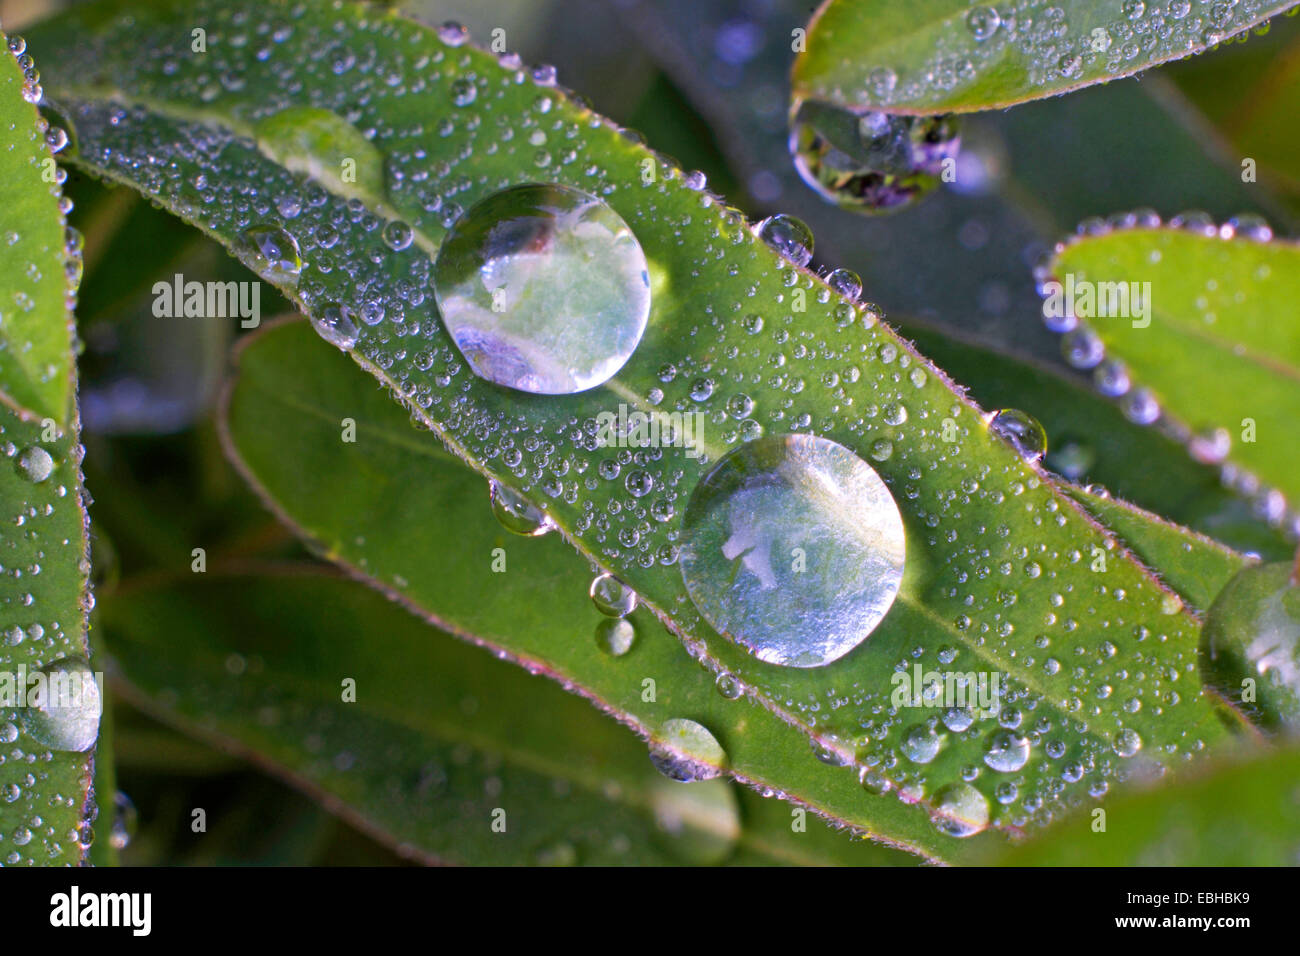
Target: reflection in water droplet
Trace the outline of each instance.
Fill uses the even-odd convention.
[[[991,6],[978,6],[970,9],[966,16],[966,24],[972,35],[978,41],[984,41],[990,38],[997,30],[1001,22],[1000,14]]]
[[[342,304],[331,302],[315,309],[311,317],[312,326],[323,339],[336,347],[345,351],[352,349],[357,342],[358,332],[351,310]]]
[[[684,784],[658,778],[650,785],[650,793],[655,822],[660,836],[674,856],[686,863],[696,865],[714,865],[726,860],[739,840],[741,833],[739,806],[734,787],[729,780],[717,779]]]
[[[939,736],[928,725],[916,725],[908,730],[902,739],[900,748],[909,761],[919,764],[926,764],[933,760],[938,753],[942,742]]]
[[[812,257],[814,245],[813,236],[809,227],[800,220],[791,216],[780,214],[766,218],[756,226],[756,235],[782,257],[800,267],[806,266]]]
[[[537,536],[547,533],[553,529],[553,525],[546,513],[512,489],[493,480],[489,487],[492,510],[494,515],[504,528],[514,534],[525,536]]]
[[[1003,730],[993,734],[989,742],[989,746],[983,758],[986,765],[999,772],[1009,773],[1021,770],[1028,761],[1030,753],[1030,744],[1027,739],[1009,730]]]
[[[674,718],[664,722],[660,731],[652,740],[650,746],[650,758],[653,765],[666,777],[681,782],[704,780],[718,776],[726,761],[725,751],[711,732],[697,722],[688,719]]]
[[[29,481],[36,483],[43,482],[52,474],[54,467],[53,459],[46,450],[38,446],[31,446],[19,453],[16,459],[16,465],[19,475]]]
[[[599,612],[610,617],[620,618],[632,613],[636,608],[638,600],[635,592],[609,573],[602,573],[591,582],[588,595]]]
[[[475,204],[457,220],[439,252],[434,271],[435,295],[449,333],[477,376],[500,385],[540,394],[569,394],[596,387],[616,374],[631,357],[647,326],[650,304],[649,270],[639,242],[619,215],[603,201],[573,188],[555,185],[523,185],[500,191]]]
[[[1116,754],[1126,758],[1134,756],[1142,747],[1142,741],[1140,735],[1131,728],[1124,728],[1116,734],[1111,745]]]
[[[684,544],[679,561],[688,593],[700,613],[715,628],[766,662],[799,667],[817,667],[838,659],[866,640],[892,605],[902,580],[905,545],[901,515],[888,489],[874,470],[850,451],[832,441],[807,434],[763,437],[732,450],[698,483],[691,495],[683,524]]]
[[[625,618],[607,618],[601,620],[596,626],[595,633],[598,647],[613,656],[619,657],[624,655],[630,651],[635,641],[635,629],[633,624]]]
[[[26,733],[52,750],[84,752],[92,748],[97,740],[102,704],[100,688],[87,662],[79,658],[65,658],[50,664],[34,675],[27,689],[30,695],[28,705],[19,710]]]
[[[801,178],[823,198],[842,207],[865,213],[890,211],[908,205],[934,189],[940,181],[946,161],[956,159],[960,143],[955,120],[946,116],[915,117],[876,112],[856,112],[810,101],[797,108],[788,145]]]
[[[932,822],[939,831],[953,837],[966,838],[981,832],[989,825],[989,807],[987,799],[975,788],[968,783],[960,782],[941,787],[934,795]]]
[[[718,673],[715,683],[718,693],[727,700],[736,700],[744,693],[743,684],[733,675],[726,672]]]
[[[234,244],[234,251],[248,267],[269,281],[277,284],[296,285],[303,266],[297,242],[290,234],[278,226],[270,224],[258,224],[244,230]]]
[[[1246,567],[1231,579],[1215,599],[1207,613],[1201,637],[1200,667],[1204,681],[1240,708],[1254,721],[1270,732],[1285,731],[1300,734],[1300,584],[1296,583],[1292,563],[1269,563]]]
[[[111,825],[109,836],[109,844],[118,851],[124,849],[129,845],[135,834],[138,822],[138,813],[132,801],[125,793],[118,791],[114,797],[113,819]]]
[[[1005,409],[995,413],[989,421],[990,431],[1009,444],[1027,461],[1036,461],[1042,458],[1047,449],[1047,437],[1044,428],[1036,419],[1024,412],[1016,409]]]

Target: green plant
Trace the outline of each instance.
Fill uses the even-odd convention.
[[[1281,570],[1299,528],[1289,424],[1300,357],[1295,244],[1272,236],[1298,209],[1292,154],[1225,155],[1203,129],[1252,145],[1288,116],[1272,74],[1295,59],[1295,21],[1261,26],[1290,3],[1190,4],[1073,0],[1050,10],[946,1],[829,0],[807,27],[727,19],[726,4],[692,3],[694,23],[716,25],[718,84],[685,58],[676,0],[628,7],[660,63],[622,103],[630,120],[759,207],[775,193],[810,210],[839,270],[815,269],[809,228],[784,214],[754,224],[691,173],[512,55],[374,4],[92,0],[12,37],[0,103],[16,142],[3,161],[7,246],[0,247],[0,379],[8,469],[1,656],[8,666],[110,669],[115,725],[93,727],[97,690],[64,707],[15,708],[10,744],[52,756],[31,780],[17,758],[0,765],[0,857],[8,862],[225,860],[241,844],[259,776],[235,773],[210,743],[290,782],[315,802],[276,792],[282,825],[254,847],[259,861],[372,860],[384,851],[333,825],[318,803],[408,857],[476,863],[1272,862],[1297,825],[1276,807],[1292,776],[1298,589]],[[1209,835],[1236,794],[1252,814],[1231,842],[1186,841],[1139,822],[1184,805]],[[754,89],[768,57],[793,59],[790,150]],[[129,848],[128,802],[115,798],[113,752],[151,793],[156,837]],[[1244,37],[1268,34],[1154,74],[1155,99],[1125,83],[1028,104]],[[1186,197],[1216,214],[1086,216]],[[1255,106],[1246,122],[1222,106],[1221,59]],[[1033,263],[1034,236],[1059,237],[1081,218],[1078,234]],[[1117,136],[1132,155],[1081,155]],[[96,496],[87,538],[80,470]]]

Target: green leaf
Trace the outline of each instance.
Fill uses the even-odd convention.
[[[1167,427],[1203,439],[1205,458],[1218,461],[1224,453],[1236,470],[1235,485],[1251,490],[1250,474],[1267,489],[1278,489],[1290,503],[1300,499],[1300,462],[1294,441],[1292,414],[1300,398],[1300,247],[1291,242],[1228,238],[1230,228],[1224,226],[1223,237],[1177,228],[1132,228],[1079,237],[1059,247],[1051,268],[1067,299],[1071,280],[1076,290],[1096,289],[1098,303],[1078,316],[1103,343],[1106,355],[1126,364],[1134,384],[1149,389],[1164,413]],[[1129,307],[1134,317],[1100,315],[1106,284],[1120,292],[1149,289],[1148,313]],[[1266,508],[1280,524],[1285,503],[1265,499]]]
[[[796,60],[792,82],[796,99],[811,99],[850,107],[919,115],[999,109],[1131,75],[1152,66],[1198,53],[1250,28],[1294,5],[1294,0],[1278,0],[1252,5],[1220,5],[1212,11],[1196,6],[1184,17],[1174,17],[1162,3],[1133,1],[1121,8],[1115,0],[1063,0],[1053,6],[1002,19],[991,4],[971,4],[964,0],[826,0],[809,25],[805,48]]]
[[[1043,833],[1038,838],[997,858],[997,864],[1021,867],[1050,866],[1295,866],[1300,837],[1300,808],[1295,795],[1296,780],[1300,775],[1300,751],[1288,749],[1262,752],[1207,768],[1178,785],[1163,780],[1159,785],[1121,793],[1105,807],[1104,830],[1097,830],[1093,807]]]
[[[831,830],[813,819],[806,833],[792,832],[790,809],[719,780],[680,785],[658,775],[633,735],[562,689],[429,628],[394,603],[337,575],[302,566],[252,566],[129,585],[103,604],[100,618],[115,662],[129,685],[128,696],[153,714],[279,775],[408,856],[462,863],[512,864],[574,862],[591,865],[702,862],[842,864],[908,863],[911,858]]]
[[[909,317],[902,320],[902,329],[922,351],[971,389],[971,396],[986,408],[1022,408],[1040,421],[1048,436],[1047,466],[1073,482],[1102,486],[1115,496],[1245,550],[1256,551],[1280,560],[1294,551],[1282,535],[1254,520],[1240,498],[1224,488],[1216,468],[1196,462],[1181,443],[1155,430],[1132,423],[1112,401],[1066,371],[1023,354],[995,349],[949,326],[938,327]],[[1160,572],[1167,569],[1162,562],[1146,562]]]
[[[40,98],[40,84],[28,78],[7,44],[10,39],[0,32],[0,97],[0,122],[6,130],[7,149],[0,151],[0,207],[3,211],[0,256],[0,401],[25,418],[51,418],[60,428],[68,424],[73,392],[72,332],[68,270],[79,264],[66,250],[64,215],[59,207],[60,190],[55,178],[56,164],[45,134],[48,125],[33,103]],[[21,38],[12,39],[21,48]]]
[[[1300,20],[1293,13],[1271,23],[1267,36],[1253,37],[1248,44],[1234,44],[1212,58],[1198,58],[1174,67],[1166,74],[1208,119],[1228,147],[1225,151],[1244,180],[1246,171],[1255,174],[1248,180],[1248,189],[1265,182],[1290,194],[1293,211],[1300,193],[1300,137],[1292,120],[1300,106]]]
[[[91,753],[73,749],[66,719],[79,718],[76,746],[85,746],[85,731],[98,721],[98,692],[80,684],[65,685],[77,709],[64,708],[68,700],[47,684],[41,697],[37,673],[72,670],[59,662],[86,661],[88,546],[81,482],[77,419],[68,417],[73,390],[69,302],[75,288],[65,267],[64,226],[57,186],[40,180],[40,160],[49,157],[36,109],[22,96],[23,75],[7,46],[0,46],[0,110],[12,132],[7,150],[0,150],[0,235],[20,237],[14,242],[0,241],[0,446],[0,518],[7,529],[0,545],[0,741],[5,759],[0,764],[0,865],[61,865],[81,863],[87,851],[94,761]]]
[[[395,597],[437,625],[585,694],[647,738],[666,720],[684,715],[707,726],[727,748],[728,766],[746,779],[773,789],[798,781],[799,791],[818,794],[821,806],[844,813],[861,801],[862,792],[846,772],[807,758],[786,769],[781,752],[810,753],[803,734],[763,709],[740,706],[722,697],[709,674],[643,609],[631,616],[637,634],[631,652],[616,659],[597,649],[597,628],[605,621],[585,594],[592,576],[589,563],[556,537],[524,539],[507,533],[491,515],[483,480],[412,428],[405,414],[342,356],[322,346],[304,322],[267,327],[240,350],[239,375],[228,397],[225,419],[232,456],[273,509],[302,532],[326,556]],[[941,843],[922,817],[918,822],[899,803],[879,807],[881,834],[938,852]],[[343,419],[356,422],[355,442],[341,442]],[[653,680],[653,699],[646,700],[646,678]],[[501,548],[505,572],[493,571]],[[366,507],[344,508],[342,502],[363,502]]]
[[[1159,572],[1168,585],[1201,612],[1207,610],[1222,589],[1234,575],[1249,563],[1246,557],[1209,538],[1170,522],[1127,502],[1070,486],[1069,493],[1109,528],[1118,534],[1147,566]]]
[[[991,807],[991,830],[974,842],[1047,823],[1077,794],[1129,773],[1123,743],[1138,734],[1152,759],[1175,765],[1226,736],[1193,670],[1198,624],[1143,567],[1118,552],[1104,576],[1089,571],[1081,556],[1118,543],[1011,447],[990,433],[981,413],[869,312],[834,297],[820,280],[780,259],[732,212],[608,123],[521,70],[396,17],[352,5],[158,2],[121,14],[118,3],[81,6],[37,34],[54,62],[46,85],[78,129],[80,163],[106,176],[132,184],[234,248],[253,222],[284,228],[296,237],[306,262],[297,286],[274,277],[318,321],[340,303],[379,322],[359,325],[353,358],[400,394],[414,415],[472,467],[529,495],[588,559],[623,579],[710,670],[734,675],[755,707],[733,702],[737,714],[760,714],[783,734],[718,732],[735,771],[875,834],[950,859],[970,851],[929,823],[952,824],[945,800],[967,766],[981,767],[999,729],[989,718],[959,732],[940,726],[936,710],[893,707],[894,674],[911,669],[1004,675],[1006,704],[1016,710],[1034,756],[1013,776],[1017,797]],[[677,559],[680,520],[690,493],[711,462],[758,432],[813,431],[871,459],[898,503],[908,532],[907,574],[890,616],[857,650],[825,668],[798,669],[763,664],[707,628],[686,595]],[[431,255],[460,210],[500,188],[541,179],[599,194],[628,223],[647,256],[654,297],[648,329],[631,361],[605,385],[576,395],[539,396],[501,390],[473,377],[441,327],[427,291]],[[330,177],[310,182],[273,161],[255,131],[270,116],[304,105],[327,110],[364,133],[385,162],[385,198],[367,210],[365,191],[330,192]],[[705,416],[704,461],[677,447],[654,448],[621,464],[617,479],[585,427],[622,406],[650,415],[697,411]],[[334,510],[395,509],[362,545],[339,535],[376,569],[394,534],[414,534],[409,510],[435,492],[413,477],[387,498],[333,499]],[[314,471],[301,465],[304,448],[280,434],[279,452],[293,448],[294,484],[279,504],[294,511]],[[626,713],[643,676],[603,660],[621,689],[606,705]],[[415,230],[411,246],[394,253],[381,238],[388,206]],[[427,569],[427,542],[377,577],[392,585]],[[1042,640],[1064,655],[1081,646],[1095,666],[1052,670]],[[856,777],[870,764],[893,788],[884,798],[861,790]],[[312,419],[328,392],[298,403],[299,428]],[[189,53],[190,29],[206,23],[208,54]],[[932,731],[940,751],[928,764],[913,744]],[[305,354],[278,361],[271,378],[286,382]],[[341,460],[337,430],[330,448],[313,456],[322,465]],[[647,733],[684,712],[662,708]],[[998,782],[992,773],[978,781],[990,803]],[[331,431],[353,414],[331,405]],[[1133,713],[1122,706],[1131,697],[1150,702]],[[624,485],[631,469],[638,479],[639,498]],[[814,752],[852,767],[829,768]],[[576,588],[555,598],[582,601]]]

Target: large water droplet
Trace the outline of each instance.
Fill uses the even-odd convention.
[[[1207,613],[1201,640],[1201,670],[1204,681],[1247,713],[1256,722],[1270,730],[1300,733],[1300,592],[1291,563],[1273,563],[1247,567],[1231,579],[1216,598]]]
[[[871,111],[858,112],[809,101],[798,107],[788,144],[798,173],[805,182],[826,200],[854,211],[873,213],[889,211],[908,205],[934,189],[940,181],[947,161],[956,159],[960,143],[955,121],[948,116],[911,117]]]
[[[273,224],[260,224],[249,227],[241,233],[234,246],[236,253],[248,267],[273,283],[296,285],[303,266],[297,242],[288,232]]]
[[[698,483],[690,498],[684,521],[684,543],[679,561],[688,593],[700,613],[714,627],[766,662],[797,667],[817,667],[838,659],[866,640],[888,611],[898,593],[904,565],[905,543],[901,517],[891,494],[874,470],[849,450],[827,439],[804,434],[763,437],[732,450]]]
[[[1047,449],[1047,437],[1044,428],[1036,419],[1024,412],[1016,409],[1005,409],[995,413],[988,422],[990,431],[1008,443],[1027,461],[1036,461],[1042,458]]]
[[[505,485],[492,480],[489,490],[493,514],[504,528],[512,533],[524,536],[539,536],[552,530],[554,526],[544,511],[533,504],[527,499]]]
[[[27,689],[31,696],[20,712],[26,732],[37,741],[54,750],[83,752],[93,748],[97,739],[102,706],[100,688],[87,662],[79,658],[65,658],[48,665],[32,677]]]
[[[932,822],[939,831],[953,837],[964,838],[972,836],[984,830],[989,823],[989,807],[987,799],[976,789],[969,784],[963,782],[946,785],[935,792]]]
[[[534,393],[569,394],[597,387],[617,373],[632,355],[646,329],[650,305],[649,270],[641,246],[626,223],[602,200],[563,185],[524,185],[497,192],[471,207],[455,224],[439,251],[434,271],[434,289],[444,321],[454,341],[476,374],[496,384]]]
[[[704,780],[718,776],[726,760],[725,751],[711,732],[694,720],[674,718],[664,722],[660,731],[652,740],[650,746],[650,758],[653,765],[666,777],[681,782]]]

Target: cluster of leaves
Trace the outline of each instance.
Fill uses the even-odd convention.
[[[4,155],[5,231],[20,238],[0,246],[0,423],[13,465],[0,481],[15,537],[0,562],[0,664],[38,666],[89,655],[113,680],[95,754],[45,751],[21,730],[0,771],[0,862],[112,862],[130,837],[113,770],[119,762],[150,822],[126,851],[135,862],[375,860],[386,856],[357,829],[408,859],[511,863],[1287,862],[1300,830],[1287,801],[1296,755],[1267,749],[1234,704],[1203,686],[1197,665],[1204,610],[1254,556],[1284,558],[1300,490],[1287,426],[1300,360],[1296,248],[1233,212],[1265,213],[1281,229],[1300,210],[1300,170],[1272,137],[1288,127],[1300,39],[1294,22],[1143,78],[1045,100],[1246,36],[1290,3],[1243,2],[1179,17],[1174,4],[1076,0],[1013,17],[959,0],[829,0],[809,25],[794,2],[739,21],[723,1],[579,5],[602,49],[573,49],[574,3],[555,2],[556,23],[516,24],[492,3],[475,5],[493,53],[382,7],[356,3],[92,0],[35,27],[4,58],[1,109],[18,146]],[[708,464],[671,447],[636,463],[661,495],[658,521],[617,482],[592,480],[601,458],[573,428],[620,403],[649,410],[653,403],[709,415],[711,461],[757,432],[815,431],[869,458],[898,501],[908,533],[908,570],[895,608],[862,648],[826,667],[798,671],[760,663],[717,634],[694,612],[673,559],[679,515]],[[651,325],[631,362],[605,386],[573,396],[523,396],[474,379],[446,338],[427,290],[431,258],[459,212],[499,188],[543,180],[601,195],[633,229],[652,268]],[[794,98],[857,114],[969,113],[957,184],[893,218],[864,221],[823,202],[799,183],[786,151],[784,75]],[[574,69],[565,79],[708,175],[715,191],[796,212],[814,225],[820,262],[856,268],[890,319],[768,248],[721,197],[496,44],[496,28]],[[1063,363],[1032,286],[1066,273],[1094,283],[1141,277],[1159,288],[1152,322],[1075,331],[1065,345],[1133,378],[1117,404]],[[344,355],[300,320],[269,321],[234,343],[236,320],[161,319],[151,312],[157,281],[250,277],[224,250],[259,268],[286,313],[373,315]],[[909,668],[998,672],[1008,689],[999,720],[968,732],[889,707],[891,676]],[[645,750],[673,748],[665,723],[685,717],[706,726],[723,746],[712,778],[682,785],[658,775]],[[587,589],[597,570],[614,574],[640,595],[630,653],[604,653]],[[487,507],[488,479],[514,488],[546,512],[558,535],[511,539]],[[1047,468],[991,433],[981,407],[1027,409],[1051,437]],[[993,806],[988,828],[964,840],[941,793],[973,779]],[[253,225],[295,236],[302,270],[267,269],[246,240]],[[1142,214],[1088,221],[1073,242],[1055,243],[1081,219],[1145,204],[1209,210],[1167,225]],[[992,733],[1021,741],[1032,756],[1001,776],[983,769]],[[901,760],[918,730],[945,738],[937,757]],[[39,447],[54,471],[34,483],[23,456]],[[415,241],[393,249],[383,226],[401,220]],[[746,422],[728,424],[734,393],[744,392]],[[82,464],[96,499],[87,536]],[[65,184],[81,234],[65,233]],[[1112,825],[1097,833],[1090,810],[1103,805]],[[282,790],[229,755],[293,785]],[[1050,254],[1034,277],[1026,249]]]

